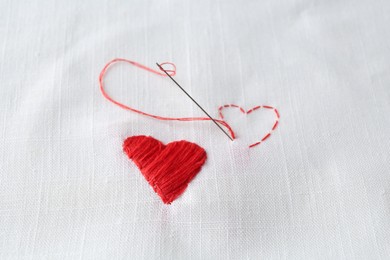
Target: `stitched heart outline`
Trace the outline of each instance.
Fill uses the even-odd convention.
[[[225,108],[236,108],[240,110],[243,114],[247,115],[253,113],[253,112],[261,109],[262,108],[273,111],[275,115],[275,120],[273,125],[270,131],[265,134],[261,139],[261,140],[249,145],[249,148],[255,147],[263,142],[271,136],[272,132],[274,132],[278,125],[280,119],[280,115],[277,109],[271,106],[266,105],[262,105],[256,106],[248,110],[246,110],[239,106],[234,104],[225,104],[227,105],[223,105],[218,108],[219,116],[227,125],[228,123],[224,120],[224,116],[222,112]],[[235,139],[235,135],[233,130],[232,132],[231,130],[232,138]]]

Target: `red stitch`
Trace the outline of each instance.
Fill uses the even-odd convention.
[[[223,119],[223,115],[222,115],[221,111],[223,108],[221,105],[218,109],[220,118]]]
[[[263,105],[263,108],[270,109],[275,109],[273,107],[269,106]]]
[[[275,130],[278,125],[278,122],[280,121],[276,121],[273,126],[272,129],[272,131]]]
[[[182,194],[193,179],[200,171],[207,158],[207,155],[204,149],[196,144],[185,141],[178,141],[172,142],[166,145],[152,137],[142,136],[134,136],[126,139],[123,144],[123,150],[128,156],[138,167],[145,178],[153,188],[155,192],[159,195],[165,204],[169,204]]]
[[[278,110],[275,108],[274,111],[279,119],[280,116]]]
[[[270,137],[271,133],[269,133],[260,141],[262,142],[266,140],[266,139]]]
[[[250,145],[249,148],[251,148],[255,146],[260,144],[262,142],[257,142],[255,143]]]

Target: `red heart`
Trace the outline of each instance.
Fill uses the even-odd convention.
[[[272,133],[277,127],[279,122],[280,116],[280,115],[277,109],[271,106],[265,105],[260,105],[252,108],[248,110],[246,110],[239,106],[234,104],[228,104],[219,107],[219,115],[222,120],[224,120],[224,115],[223,117],[222,110],[225,108],[235,108],[239,109],[242,113],[247,115],[252,113],[257,110],[259,110],[262,108],[267,109],[265,110],[273,111],[275,115],[275,120],[272,127],[269,132],[268,132],[263,136],[261,140],[249,145],[249,149],[260,144],[270,137]],[[230,131],[234,140],[235,137],[234,132]],[[229,125],[229,129],[231,130],[231,128]],[[225,121],[224,122],[227,124]]]
[[[183,193],[192,179],[197,175],[207,158],[205,150],[196,144],[185,141],[184,140],[172,142],[166,145],[150,136],[133,136],[127,138],[123,144],[123,150],[134,163],[138,166],[145,178],[153,188],[156,193],[160,196],[164,203],[169,204]]]

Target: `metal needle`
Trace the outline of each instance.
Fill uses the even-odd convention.
[[[230,140],[233,141],[232,137],[212,118],[195,100],[181,87],[175,79],[164,70],[160,64],[156,63],[159,68],[177,85],[194,103],[208,116],[221,131],[223,131],[224,134],[229,137]]]

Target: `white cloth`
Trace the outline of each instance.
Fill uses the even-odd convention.
[[[13,1],[2,0],[0,8],[0,259],[7,259],[299,259],[385,259],[390,257],[390,101],[390,4],[389,0],[295,1],[268,0],[262,1]],[[172,61],[178,66],[176,79],[210,113],[216,117],[218,105],[235,103],[248,109],[259,104],[273,105],[279,109],[281,116],[279,128],[266,142],[250,150],[246,146],[261,138],[272,122],[272,115],[263,111],[244,116],[235,110],[226,110],[225,114],[239,137],[232,143],[212,122],[165,122],[149,119],[121,109],[106,101],[98,90],[98,76],[105,63],[116,57],[124,57],[155,68],[155,62]],[[206,149],[209,160],[182,196],[170,205],[164,205],[144,179],[137,167],[123,154],[121,146],[124,138],[133,135],[150,135],[166,143],[183,139],[194,142]],[[108,71],[106,82],[107,91],[118,100],[143,111],[165,116],[203,116],[202,112],[168,79],[156,76],[125,64],[117,64]]]

